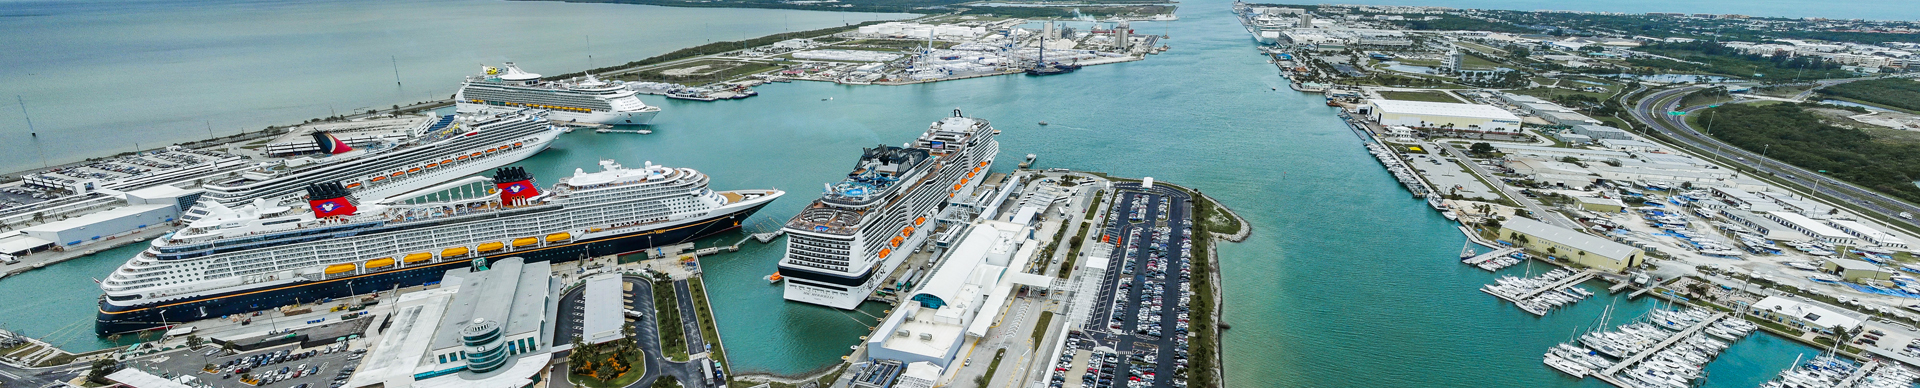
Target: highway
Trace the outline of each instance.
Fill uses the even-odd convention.
[[[1705,106],[1683,108],[1678,106],[1683,96],[1705,86],[1688,86],[1680,88],[1658,91],[1636,102],[1626,100],[1628,93],[1619,97],[1622,104],[1634,106],[1630,111],[1634,118],[1673,140],[1682,142],[1703,153],[1719,159],[1724,164],[1742,166],[1767,173],[1775,178],[1808,188],[1814,188],[1821,194],[1840,199],[1857,206],[1885,216],[1889,219],[1897,219],[1908,227],[1920,227],[1912,220],[1899,218],[1900,213],[1920,213],[1920,207],[1831,177],[1774,160],[1731,145],[1705,135],[1690,126],[1683,115],[1670,115],[1672,111],[1695,112]],[[1848,80],[1821,81],[1822,86],[1840,83]]]

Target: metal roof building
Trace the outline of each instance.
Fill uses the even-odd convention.
[[[1449,127],[1455,130],[1497,131],[1508,132],[1519,130],[1520,118],[1507,110],[1489,105],[1372,99],[1369,103],[1368,110],[1365,114],[1382,125],[1400,125],[1412,127],[1433,128]]]
[[[1641,249],[1589,234],[1520,217],[1515,217],[1502,222],[1500,236],[1502,240],[1558,259],[1567,260],[1587,266],[1617,272],[1641,264],[1644,255]]]

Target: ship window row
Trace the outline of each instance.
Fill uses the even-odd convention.
[[[841,272],[845,272],[847,270],[845,266],[822,264],[806,261],[794,261],[789,263],[791,264],[808,267],[827,269]]]
[[[209,275],[226,275],[231,273],[252,274],[299,268],[322,264],[318,257],[348,257],[369,258],[395,255],[400,252],[460,245],[472,245],[480,242],[500,239],[474,238],[480,235],[497,235],[502,228],[502,221],[475,225],[471,225],[464,231],[438,231],[430,233],[437,237],[430,240],[414,238],[401,238],[412,243],[400,243],[393,239],[404,237],[399,235],[373,236],[356,241],[335,243],[321,248],[291,249],[304,252],[282,252],[292,257],[268,262],[253,259],[270,256],[273,252],[256,252],[225,258],[211,268]],[[562,225],[583,219],[577,215],[554,215],[540,218],[537,222],[511,229],[508,235],[526,235],[540,231],[562,229]],[[627,207],[640,212],[623,212],[629,214],[642,213],[642,217],[622,217],[628,219],[652,216],[665,205],[639,203]],[[357,245],[383,246],[388,248],[370,252],[354,252]],[[607,219],[606,213],[615,212],[611,209],[596,211],[597,216],[589,219]],[[411,232],[404,236],[423,236],[429,233]]]
[[[511,143],[515,137],[527,136],[545,130],[545,126],[535,122],[529,122],[535,125],[504,126],[500,128],[481,128],[481,135],[461,138],[445,145],[445,149],[460,150],[467,150],[494,143]],[[464,151],[435,157],[387,157],[367,160],[366,162],[327,174],[345,180],[378,172],[383,173],[412,164],[423,164],[431,160],[441,160],[455,158],[466,153]],[[284,179],[267,186],[255,187],[249,190],[256,193],[267,192],[263,196],[271,196],[294,190],[302,189],[313,179]],[[235,197],[241,194],[231,192],[234,188],[214,185],[209,192],[216,197]],[[417,148],[402,153],[424,153],[430,150]],[[296,175],[307,175],[319,172],[313,169]]]

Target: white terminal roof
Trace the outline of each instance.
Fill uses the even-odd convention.
[[[1601,256],[1618,260],[1623,260],[1636,249],[1630,246],[1588,234],[1560,227],[1521,217],[1514,217],[1502,223],[1502,227],[1540,238],[1547,239],[1566,246]]]
[[[191,386],[166,379],[135,368],[125,368],[105,376],[107,379],[136,388],[192,388]]]
[[[583,332],[586,343],[595,344],[615,340],[622,337],[621,329],[624,322],[624,306],[622,294],[622,283],[620,275],[609,273],[592,276],[587,279],[583,293],[585,310],[583,318]]]
[[[1824,237],[1844,238],[1852,238],[1852,236],[1839,231],[1812,219],[1797,213],[1782,211],[1772,211],[1767,213],[1773,217],[1791,225],[1788,226],[1797,226],[1804,229],[1808,232]]]
[[[1483,118],[1496,120],[1520,121],[1519,117],[1503,109],[1494,106],[1474,104],[1409,101],[1375,99],[1370,102],[1379,112],[1386,113]]]
[[[56,232],[74,229],[83,229],[88,226],[129,216],[145,213],[156,209],[174,207],[173,205],[131,205],[103,211],[91,213],[83,216],[28,227],[20,230],[26,231],[49,232]]]
[[[1855,327],[1860,324],[1861,320],[1849,315],[1815,304],[1778,296],[1770,296],[1752,305],[1754,309],[1768,311],[1778,314],[1796,317],[1822,329],[1829,329],[1836,326],[1849,327]]]

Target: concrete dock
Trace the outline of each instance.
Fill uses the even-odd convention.
[[[1632,388],[1637,387],[1614,377],[1617,373],[1674,344],[1699,332],[1710,325],[1727,316],[1725,313],[1716,313],[1708,318],[1676,334],[1669,337],[1652,347],[1617,363],[1594,376],[1603,381],[1616,386],[1626,388]]]
[[[1852,372],[1849,376],[1842,380],[1836,387],[1852,387],[1858,381],[1870,373],[1881,365],[1878,360],[1870,360],[1861,367]]]
[[[1505,248],[1485,253],[1463,260],[1463,263],[1471,265],[1477,265],[1498,257],[1502,257],[1520,251],[1519,249],[1513,248]]]

